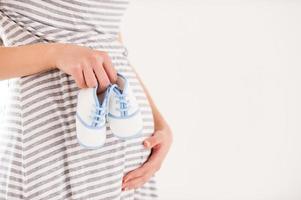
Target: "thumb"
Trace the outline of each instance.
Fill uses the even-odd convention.
[[[155,132],[152,136],[145,140],[144,141],[144,146],[147,148],[152,148],[157,145],[161,143],[162,139],[161,134],[158,134],[158,132]]]

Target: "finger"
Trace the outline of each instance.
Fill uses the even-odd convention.
[[[124,176],[123,181],[124,183],[130,180],[131,179],[139,177],[144,175],[148,169],[147,167],[143,167],[143,164],[142,166],[128,173]]]
[[[156,153],[160,150],[153,150],[154,154],[153,152],[150,157],[148,159],[143,165],[136,169],[126,174],[123,179],[123,183],[125,183],[132,179],[134,179],[143,176],[147,174],[152,174],[156,172],[160,166],[162,161],[163,161],[163,158],[160,159],[159,157],[158,159],[152,158],[151,160],[149,159],[153,156],[159,156],[163,157],[158,153]]]
[[[150,171],[152,172],[157,171],[160,167],[168,151],[168,147],[166,147],[163,145],[162,145],[158,148],[153,148],[150,156],[146,162],[140,167],[130,172],[123,178],[123,182],[126,182],[130,180],[131,179],[136,178],[142,176],[146,173]],[[150,138],[157,138],[156,133],[155,135]],[[159,139],[156,141],[160,141],[162,139]]]
[[[159,149],[157,150],[155,150],[151,155],[147,162],[144,163],[141,167],[130,172],[124,177],[122,185],[123,188],[132,187],[134,187],[130,185],[132,185],[134,180],[142,178],[146,176],[150,177],[151,175],[155,174],[155,172],[159,170],[166,154],[162,153],[165,151]],[[135,182],[134,186],[136,184]]]
[[[155,166],[155,170],[158,171],[160,168],[162,163],[166,156],[168,152],[169,148],[168,146],[162,143],[159,148],[153,148],[150,156],[145,164],[146,165],[151,165]]]
[[[79,66],[80,67],[75,67],[73,71],[73,77],[76,83],[79,88],[86,88],[87,86],[85,82],[85,81],[82,68]]]
[[[117,72],[115,68],[114,69],[113,64],[111,60],[111,59],[107,53],[103,54],[103,65],[106,72],[111,83],[115,83],[117,79]]]
[[[86,66],[83,71],[84,76],[87,87],[95,87],[97,86],[97,82],[93,69],[90,67],[88,67]]]
[[[144,139],[144,143],[143,141],[145,147],[148,148],[152,148],[157,145],[161,143],[163,141],[163,137],[161,133],[160,135],[160,132],[156,131],[153,135],[145,140]]]
[[[148,175],[144,175],[144,176],[139,177],[131,180],[122,186],[123,191],[124,190],[127,190],[139,188],[143,186],[150,178],[152,176]]]
[[[152,152],[147,161],[143,164],[142,168],[145,168],[147,172],[149,171],[153,173],[154,173],[160,169],[163,162],[168,152],[168,147],[164,145],[162,145],[158,148],[154,148],[153,147]]]
[[[103,67],[103,66],[98,64],[98,65],[93,67],[93,69],[97,79],[99,87],[98,88],[98,92],[102,92],[110,85],[110,81]]]

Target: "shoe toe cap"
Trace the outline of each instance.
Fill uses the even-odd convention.
[[[128,138],[140,135],[143,129],[143,121],[140,112],[137,113],[137,114],[131,117],[127,118],[118,118],[110,117],[109,115],[108,119],[110,127],[114,135],[121,138]]]
[[[105,135],[106,130],[106,126],[104,126],[101,128],[92,128],[87,127],[80,123],[77,123],[76,126],[77,139],[80,145],[85,148],[97,148],[103,146],[105,142],[106,138],[106,133]]]

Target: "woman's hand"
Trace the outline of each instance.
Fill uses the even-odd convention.
[[[94,50],[89,48],[70,44],[60,44],[56,43],[54,50],[54,66],[55,66],[73,77],[76,83],[79,88],[96,87],[98,83],[98,92],[102,92],[107,88],[110,83],[115,83],[117,78],[117,73],[113,66],[110,58],[106,52]]]
[[[123,178],[123,182],[122,189],[124,190],[135,189],[141,187],[145,183],[160,169],[163,162],[169,150],[172,143],[172,134],[170,129],[166,122],[162,122],[164,123],[156,130],[152,136],[144,141],[144,146],[147,148],[152,148],[152,153],[148,159],[141,167],[130,172]]]
[[[154,117],[155,131],[152,136],[144,141],[145,148],[152,149],[152,153],[146,162],[140,167],[130,172],[123,177],[122,189],[125,190],[133,189],[141,187],[145,183],[160,169],[163,162],[169,150],[173,140],[172,132],[169,126],[159,111],[142,80],[134,68],[133,69],[145,92],[151,108]]]

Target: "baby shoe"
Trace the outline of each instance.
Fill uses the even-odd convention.
[[[106,138],[106,116],[108,107],[109,87],[106,90],[101,96],[97,96],[97,87],[95,88],[90,88],[80,89],[78,94],[78,98],[76,116],[76,127],[77,139],[80,145],[85,148],[94,149],[98,148],[104,145]]]
[[[142,116],[140,111],[139,106],[126,77],[119,73],[117,73],[117,83],[112,85],[110,89],[111,90],[111,94],[109,98],[109,108],[107,118],[108,122],[113,134],[118,137],[123,139],[135,137],[140,135],[143,129],[143,125]]]

